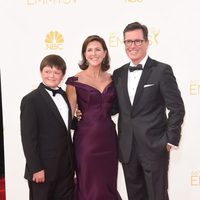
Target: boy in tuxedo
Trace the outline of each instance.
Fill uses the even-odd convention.
[[[40,70],[42,81],[37,89],[24,96],[21,102],[21,112],[20,116],[21,128],[21,136],[23,148],[26,160],[25,177],[28,181],[30,196],[29,200],[69,200],[73,199],[74,181],[73,155],[72,148],[72,142],[70,133],[72,116],[70,106],[64,91],[59,86],[66,72],[66,65],[64,60],[58,55],[48,55],[41,61]]]

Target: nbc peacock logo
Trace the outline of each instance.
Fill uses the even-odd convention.
[[[64,48],[62,47],[64,42],[64,40],[62,34],[61,34],[57,31],[49,31],[51,32],[47,34],[45,39],[46,47],[47,49],[54,50],[60,50]]]

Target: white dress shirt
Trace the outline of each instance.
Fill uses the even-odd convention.
[[[132,106],[134,101],[135,96],[139,81],[141,77],[143,70],[136,70],[132,72],[131,73],[128,69],[128,78],[127,85],[129,97],[131,104]],[[142,65],[142,68],[144,68],[144,66],[147,60],[148,56],[147,54],[140,63],[137,63]],[[173,145],[169,143],[166,144],[170,145],[173,149],[177,149],[178,147]],[[130,61],[130,66],[137,66],[135,65],[131,62]]]
[[[129,97],[131,103],[133,106],[134,99],[136,92],[139,81],[142,74],[142,70],[136,70],[132,72],[131,73],[128,69],[128,78],[127,85]],[[148,56],[146,55],[143,60],[138,64],[141,64],[142,66],[143,69],[144,67],[144,66],[147,60]],[[136,66],[131,62],[130,62],[130,66]]]
[[[47,89],[46,90],[49,94],[53,100],[57,107],[62,117],[67,128],[68,128],[68,115],[69,109],[67,104],[62,95],[58,93],[54,96],[53,97],[52,91],[51,91]]]

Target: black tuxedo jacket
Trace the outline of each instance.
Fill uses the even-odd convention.
[[[70,133],[71,119],[71,110],[67,99],[65,93],[63,96],[69,109],[69,118],[68,129],[66,126],[54,102],[51,97],[45,89],[43,84],[40,84],[38,88],[25,96],[21,102],[21,113],[20,117],[21,121],[21,136],[23,148],[26,160],[25,179],[32,180],[33,173],[37,172],[44,169],[45,171],[45,176],[46,180],[55,180],[59,176],[65,173],[65,174],[69,172],[68,170],[73,170],[73,161],[72,142]]]
[[[116,88],[118,99],[118,110],[119,114],[118,123],[119,149],[119,159],[124,163],[128,163],[133,145],[136,145],[138,153],[150,159],[156,159],[167,153],[166,148],[166,144],[169,143],[178,146],[181,134],[181,126],[183,122],[183,118],[185,113],[183,101],[174,76],[170,66],[152,59],[148,58],[143,70],[136,92],[133,104],[132,106],[128,95],[127,82],[129,63],[115,70],[113,74],[113,80]],[[166,112],[167,108],[169,112],[167,116]]]

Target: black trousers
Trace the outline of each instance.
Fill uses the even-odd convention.
[[[124,173],[127,191],[129,200],[169,200],[168,193],[168,173],[169,157],[169,153],[166,153],[162,158],[155,160],[151,160],[139,154],[136,149],[133,149],[133,151],[131,155],[131,158],[128,164],[122,164]]]
[[[64,177],[60,176],[59,178],[54,181],[47,181],[43,183],[37,183],[30,181],[28,181],[29,187],[29,199],[32,200],[73,200],[74,190],[74,172],[72,171],[65,176]]]

